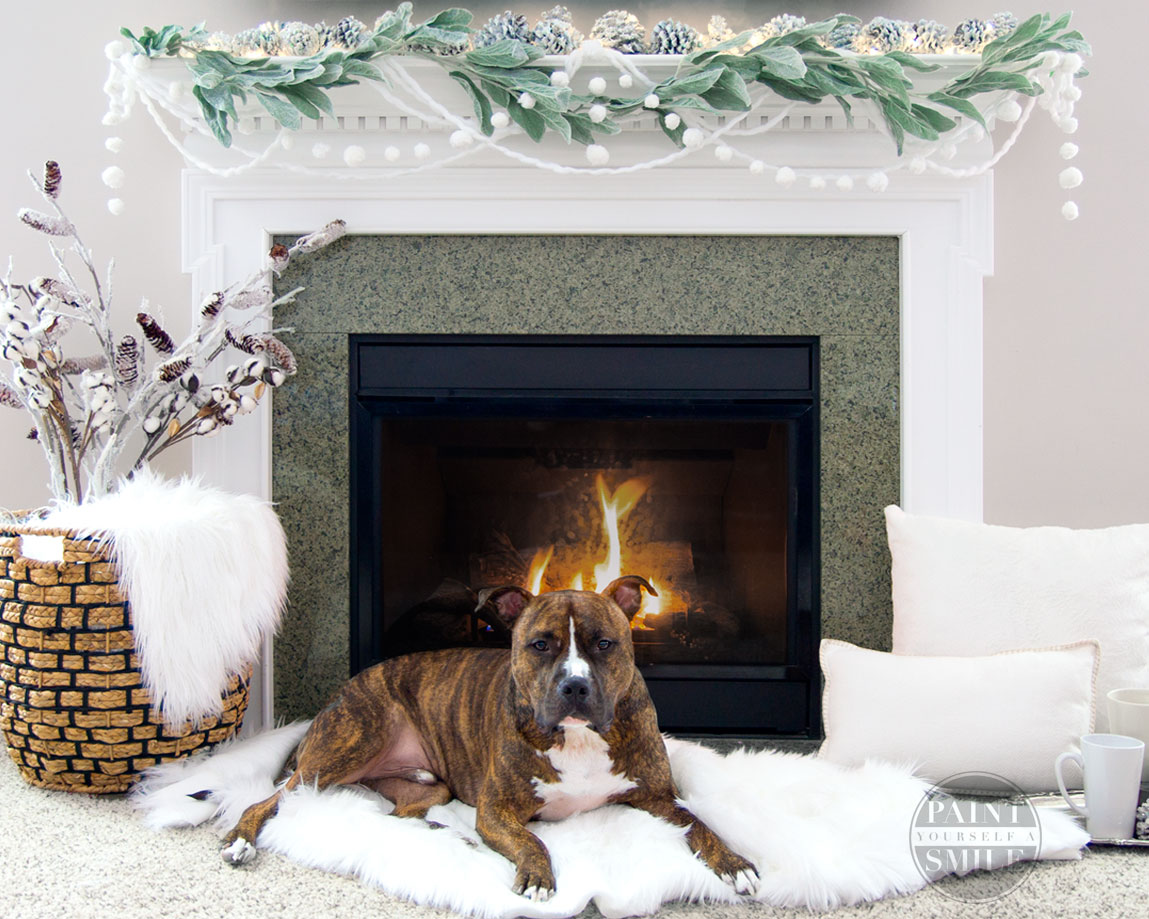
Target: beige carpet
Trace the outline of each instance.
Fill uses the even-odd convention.
[[[123,798],[105,798],[49,792],[26,785],[6,755],[0,757],[0,915],[10,919],[155,919],[162,917],[195,917],[199,919],[343,919],[449,916],[453,915],[412,905],[340,877],[297,865],[266,852],[250,868],[234,869],[220,861],[216,836],[207,828],[156,833],[141,827]],[[1149,916],[1149,850],[1097,849],[1079,862],[1038,863],[1017,890],[987,905],[971,905],[930,888],[911,896],[828,913],[823,916],[959,919],[1001,917],[1097,919]],[[677,904],[665,907],[659,915],[668,919],[719,919],[808,916],[807,911],[778,909],[752,904],[728,907]],[[960,895],[961,880],[950,880],[943,889]],[[597,916],[593,907],[583,915]]]

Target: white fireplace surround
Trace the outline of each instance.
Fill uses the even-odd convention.
[[[993,270],[992,175],[962,180],[896,174],[885,192],[814,190],[802,181],[786,189],[771,181],[750,181],[745,170],[715,165],[657,170],[625,176],[562,176],[536,170],[491,166],[433,171],[392,181],[339,181],[321,177],[252,172],[229,180],[190,170],[183,177],[183,260],[193,279],[193,301],[261,266],[273,235],[308,232],[337,217],[345,219],[351,234],[413,234],[890,235],[901,238],[900,319],[901,505],[909,511],[975,520],[982,518],[982,278]],[[253,418],[218,437],[194,439],[193,471],[208,482],[235,492],[271,497],[271,419],[265,404]],[[248,722],[271,720],[271,666],[263,666]]]

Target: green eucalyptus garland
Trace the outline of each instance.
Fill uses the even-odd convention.
[[[537,45],[515,38],[504,38],[470,50],[472,13],[450,8],[419,24],[411,23],[412,5],[406,2],[357,34],[354,47],[334,44],[305,57],[246,57],[215,49],[204,27],[146,29],[138,36],[121,29],[136,53],[150,57],[185,55],[194,80],[193,92],[214,135],[223,146],[231,146],[231,127],[237,120],[236,99],[246,103],[251,96],[286,129],[299,130],[303,117],[315,119],[335,111],[328,92],[332,87],[385,78],[373,61],[396,55],[425,58],[441,65],[469,94],[481,132],[493,134],[492,112],[499,107],[536,142],[549,133],[589,146],[597,134],[612,135],[621,131],[617,118],[641,111],[654,111],[663,130],[676,145],[683,146],[684,123],[667,115],[688,109],[712,114],[747,111],[751,105],[750,88],[757,83],[785,99],[816,103],[832,96],[851,119],[853,103],[867,99],[879,108],[900,155],[906,135],[932,141],[955,127],[954,112],[985,125],[972,97],[1007,90],[1034,97],[1043,91],[1032,75],[1049,52],[1088,55],[1091,50],[1079,32],[1069,29],[1070,15],[1036,14],[982,47],[980,59],[968,72],[929,92],[915,89],[913,74],[935,71],[939,67],[903,50],[861,54],[838,50],[827,37],[860,21],[844,15],[781,32],[748,47],[756,35],[752,29],[681,57],[675,74],[637,96],[582,94],[550,76],[556,68]]]

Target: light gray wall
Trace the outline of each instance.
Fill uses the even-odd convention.
[[[1078,113],[1083,185],[1073,193],[1083,215],[1073,224],[1061,220],[1058,147],[1065,138],[1049,123],[1036,119],[996,171],[997,273],[985,283],[985,514],[991,523],[1093,526],[1149,520],[1149,494],[1145,471],[1149,447],[1149,320],[1143,276],[1149,191],[1141,163],[1149,131],[1137,91],[1143,85],[1140,43],[1149,32],[1149,10],[1140,2],[1089,3],[1074,19],[1096,51]],[[114,326],[127,330],[143,296],[151,298],[174,332],[187,331],[190,286],[179,265],[179,159],[142,112],[114,130],[126,143],[117,161],[127,172],[125,216],[111,217],[99,173],[114,160],[103,148],[104,76],[103,46],[120,28],[205,21],[209,28],[235,31],[268,18],[333,21],[351,12],[371,21],[386,4],[297,0],[259,3],[248,0],[167,0],[162,4],[113,0],[92,4],[72,1],[46,10],[35,4],[10,4],[4,13],[10,41],[0,64],[7,129],[0,150],[0,253],[12,253],[17,279],[53,272],[41,237],[17,224],[15,211],[40,202],[24,173],[55,157],[65,169],[64,204],[100,263],[114,255],[118,263]],[[628,7],[648,24],[674,14],[702,28],[711,12],[725,12],[734,26],[754,25],[779,12],[800,12],[810,18],[832,14],[844,6],[863,18],[876,15],[937,19],[951,26],[968,15],[990,16],[996,9],[960,0],[895,0],[852,3],[818,2],[631,3]],[[30,425],[20,413],[0,407],[0,507],[33,507],[48,499],[41,450],[24,438]],[[584,31],[612,3],[569,3]],[[163,469],[174,473],[187,467],[189,456],[173,450]],[[505,8],[504,2],[469,5],[481,18]],[[420,1],[415,15],[425,19],[441,6]],[[1019,17],[1043,8],[1029,4],[1012,9]],[[517,8],[532,16],[547,2]]]

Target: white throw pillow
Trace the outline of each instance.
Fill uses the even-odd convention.
[[[1117,687],[1149,687],[1149,525],[1133,525],[1077,531],[1060,527],[1015,528],[909,514],[892,505],[885,510],[892,565],[893,601],[893,651],[898,654],[967,656],[1093,639],[1100,641],[1099,698]],[[1108,730],[1108,717],[1102,705],[1097,714],[1097,731]]]
[[[856,766],[872,759],[913,765],[920,776],[938,784],[962,773],[987,773],[1007,779],[1026,792],[1055,791],[1054,761],[1061,752],[1079,751],[1079,736],[1093,731],[1098,648],[1091,640],[1053,648],[1016,651],[981,657],[907,656],[865,649],[837,640],[822,640],[820,656],[824,678],[823,709],[825,740],[818,755],[838,764]],[[986,787],[970,777],[950,783],[959,788]]]

